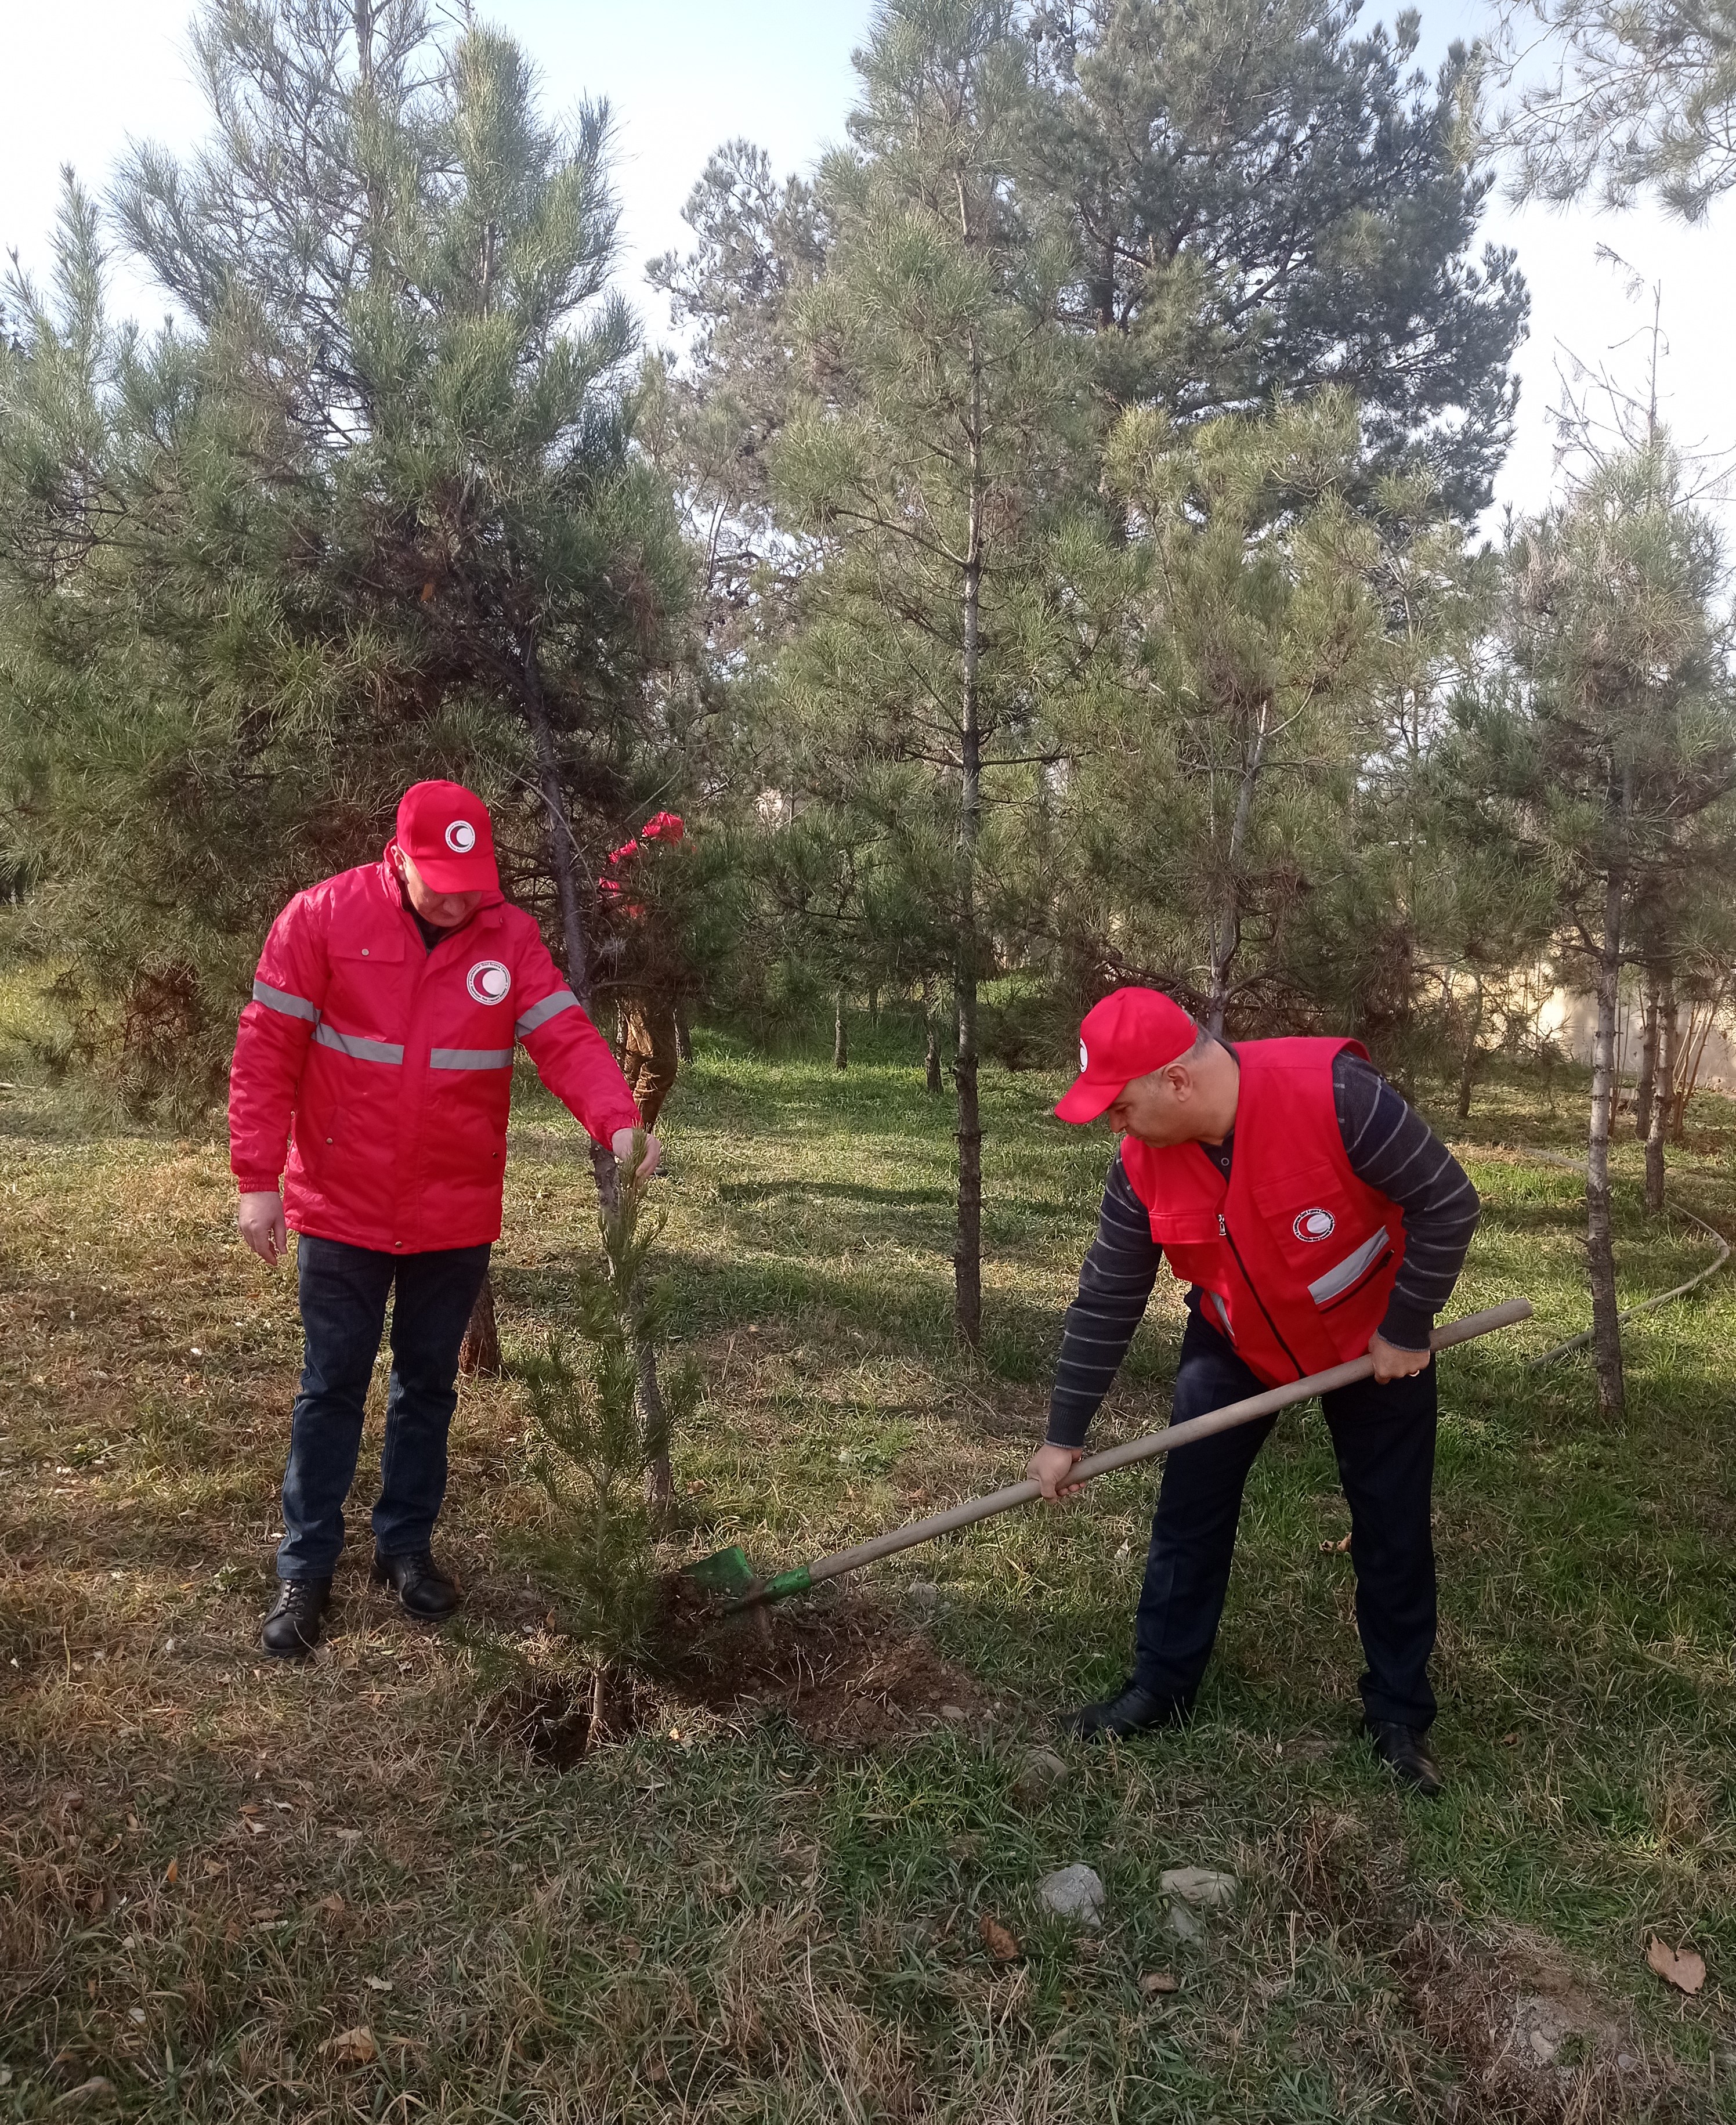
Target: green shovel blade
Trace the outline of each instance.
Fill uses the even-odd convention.
[[[706,1595],[726,1600],[740,1600],[751,1593],[758,1584],[749,1561],[741,1548],[732,1546],[687,1567],[683,1575]]]

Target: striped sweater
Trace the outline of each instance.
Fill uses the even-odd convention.
[[[1426,1347],[1431,1326],[1457,1279],[1478,1221],[1479,1199],[1467,1175],[1428,1124],[1366,1060],[1347,1049],[1334,1058],[1333,1077],[1336,1117],[1348,1161],[1356,1176],[1401,1209],[1407,1246],[1380,1333],[1392,1344],[1409,1350]],[[1117,1152],[1108,1174],[1097,1232],[1081,1269],[1078,1292],[1065,1317],[1047,1429],[1047,1443],[1076,1448],[1083,1443],[1089,1425],[1112,1385],[1146,1306],[1161,1262],[1161,1248],[1151,1234],[1149,1215],[1133,1191]],[[1221,1145],[1201,1148],[1228,1173],[1233,1154],[1233,1134]]]

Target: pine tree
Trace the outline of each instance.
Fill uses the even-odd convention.
[[[404,783],[433,772],[473,781],[495,805],[506,888],[545,917],[585,997],[597,859],[642,789],[667,783],[682,734],[657,679],[687,577],[667,488],[632,444],[636,350],[630,317],[606,291],[615,242],[604,110],[585,108],[569,132],[539,117],[529,66],[508,40],[471,28],[436,35],[417,0],[212,0],[192,38],[214,119],[211,139],[184,164],[148,147],[134,152],[115,191],[122,234],[176,301],[186,322],[145,344],[115,334],[90,366],[107,441],[96,460],[67,423],[54,470],[22,471],[21,538],[54,543],[59,497],[76,496],[89,535],[53,580],[5,554],[10,641],[33,645],[10,700],[33,739],[30,827],[80,981],[94,1003],[120,992],[119,1025],[138,1019],[138,969],[154,969],[182,1073],[218,1081],[252,943],[297,885],[379,850]],[[19,464],[30,424],[12,409],[63,357],[40,330],[8,371],[0,455]],[[106,655],[136,674],[131,686],[94,686],[99,625]],[[92,817],[122,828],[99,846]]]
[[[1066,218],[1084,267],[1069,290],[1070,314],[1103,338],[1106,384],[1122,405],[1155,404],[1178,420],[1267,408],[1277,393],[1300,398],[1331,384],[1357,400],[1370,475],[1425,469],[1439,506],[1465,517],[1483,508],[1511,435],[1517,388],[1508,365],[1524,328],[1528,301],[1511,249],[1473,247],[1492,177],[1470,160],[1472,54],[1454,45],[1433,85],[1413,68],[1418,17],[1357,33],[1357,9],[1328,0],[1233,0],[1205,10],[1186,0],[1047,0],[1033,12],[1043,94],[1032,106],[1028,186]]]
[[[1091,698],[1070,734],[1069,837],[1083,869],[1071,882],[1071,918],[1081,949],[1096,949],[1107,973],[1155,980],[1191,997],[1211,1030],[1222,1032],[1227,1012],[1285,1010],[1285,935],[1316,873],[1338,868],[1359,766],[1371,751],[1381,629],[1371,587],[1381,549],[1377,533],[1346,506],[1343,490],[1356,476],[1359,441],[1354,408],[1331,396],[1309,408],[1282,407],[1268,420],[1229,416],[1187,431],[1151,408],[1125,414],[1110,441],[1107,462],[1114,491],[1125,504],[1136,579],[1122,684],[1107,699]]]
[[[1715,529],[1687,493],[1680,461],[1665,435],[1656,433],[1593,464],[1566,501],[1521,530],[1509,554],[1510,599],[1506,632],[1511,675],[1461,705],[1467,741],[1456,761],[1461,789],[1525,860],[1549,869],[1557,893],[1558,946],[1566,963],[1579,964],[1597,1000],[1587,1180],[1588,1246],[1600,1409],[1620,1416],[1625,1393],[1613,1248],[1609,1167],[1618,988],[1624,963],[1665,949],[1668,907],[1683,906],[1696,873],[1717,874],[1725,855],[1719,815],[1736,785],[1736,714],[1720,610],[1728,585]]]
[[[1517,102],[1499,114],[1490,130],[1492,139],[1516,156],[1517,194],[1560,205],[1590,193],[1605,207],[1628,207],[1642,193],[1651,193],[1671,212],[1689,222],[1702,220],[1714,200],[1736,184],[1736,12],[1725,0],[1506,0],[1491,73],[1495,82],[1509,88],[1522,71],[1529,78]],[[1540,82],[1532,75],[1539,29],[1552,54],[1554,67]]]
[[[818,193],[833,238],[826,271],[801,313],[812,393],[788,426],[775,459],[779,493],[811,544],[800,636],[784,665],[783,697],[807,774],[831,780],[839,802],[897,801],[917,845],[951,844],[943,905],[954,1011],[958,1170],[954,1265],[956,1331],[972,1347],[981,1336],[981,1128],[978,1092],[980,986],[993,958],[983,896],[997,845],[1017,836],[1004,807],[1028,794],[1033,761],[1044,752],[1043,714],[1089,655],[1065,596],[1070,582],[1095,564],[1098,534],[1077,502],[1089,397],[1080,346],[1054,322],[1063,261],[1032,236],[1015,200],[1011,162],[1028,79],[1027,50],[1004,0],[904,0],[880,8],[863,54],[852,150],[827,159]]]

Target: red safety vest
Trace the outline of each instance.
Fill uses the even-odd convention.
[[[298,1232],[402,1253],[474,1246],[498,1237],[515,1047],[523,1044],[543,1080],[600,1143],[639,1122],[636,1104],[606,1044],[556,969],[532,916],[492,894],[467,923],[427,949],[386,860],[332,877],[295,896],[272,926],[239,1026],[230,1079],[231,1165],[241,1190],[284,1190],[287,1223]]]
[[[1263,1382],[1280,1385],[1363,1355],[1384,1314],[1405,1247],[1401,1213],[1395,1204],[1357,1179],[1348,1161],[1336,1117],[1332,1081],[1333,1058],[1344,1049],[1367,1055],[1357,1041],[1326,1039],[1274,1039],[1237,1045],[1240,1077],[1230,1179],[1198,1143],[1155,1148],[1127,1135],[1122,1142],[1122,1165],[1174,1275],[1204,1292],[1208,1314]]]

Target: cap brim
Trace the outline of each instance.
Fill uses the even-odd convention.
[[[1053,1110],[1056,1117],[1070,1123],[1082,1124],[1098,1119],[1118,1096],[1124,1087],[1119,1083],[1107,1084],[1082,1074],[1058,1102]]]
[[[498,874],[492,855],[473,855],[460,858],[445,856],[424,860],[412,855],[417,874],[429,889],[439,893],[459,893],[499,890]]]

